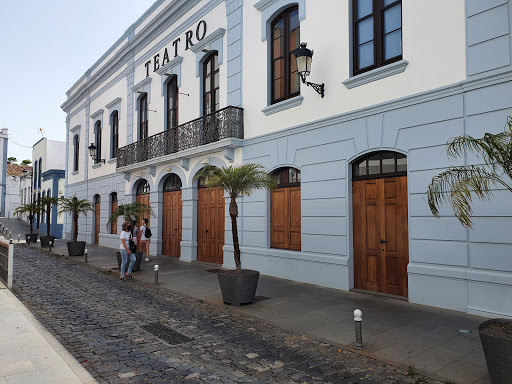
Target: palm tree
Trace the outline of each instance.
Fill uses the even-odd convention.
[[[41,214],[46,214],[47,236],[50,236],[50,215],[53,204],[57,205],[59,201],[57,197],[46,196],[38,198],[38,202],[40,206]]]
[[[59,215],[63,213],[71,213],[73,217],[74,230],[73,237],[73,241],[77,243],[78,231],[78,218],[80,214],[87,215],[88,212],[93,210],[93,204],[89,200],[85,199],[78,199],[75,195],[71,198],[61,198],[59,201]]]
[[[119,205],[119,206],[111,215],[106,225],[108,229],[108,227],[115,222],[116,222],[119,216],[123,216],[125,220],[131,222],[132,218],[138,219],[149,215],[152,216],[156,216],[150,206],[136,201],[132,203]]]
[[[450,157],[460,157],[471,151],[483,161],[483,165],[473,165],[453,167],[434,177],[428,187],[427,195],[430,209],[435,217],[439,217],[438,207],[444,203],[450,203],[455,215],[464,227],[473,228],[473,223],[471,218],[474,213],[471,206],[473,195],[482,200],[492,198],[493,187],[502,186],[512,193],[512,119],[509,115],[504,131],[497,134],[485,133],[483,138],[477,139],[467,135],[462,135],[451,140],[448,144],[447,152]]]
[[[19,215],[28,214],[28,217],[30,225],[30,233],[32,236],[33,230],[33,223],[34,215],[38,214],[40,209],[40,206],[36,203],[38,202],[30,202],[32,203],[27,203],[20,207],[16,208],[15,213]]]
[[[276,184],[274,178],[267,173],[261,165],[250,163],[236,166],[231,165],[227,167],[218,168],[214,166],[208,165],[203,168],[194,176],[194,180],[204,177],[206,187],[221,186],[230,196],[229,214],[231,219],[232,234],[234,249],[234,257],[237,273],[241,273],[241,262],[240,255],[241,255],[238,237],[237,223],[238,207],[236,200],[239,196],[250,196],[254,190],[275,188]]]

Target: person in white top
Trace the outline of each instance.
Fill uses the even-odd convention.
[[[146,237],[146,228],[148,228],[148,220],[149,219],[145,218],[143,220],[143,224],[140,228],[141,235],[140,239],[141,249],[144,252],[146,252],[146,256],[145,261],[149,261],[149,252],[150,238]]]
[[[135,263],[136,258],[134,254],[130,252],[129,246],[129,242],[132,236],[131,233],[131,225],[132,225],[129,221],[125,221],[122,226],[122,231],[120,235],[121,242],[120,247],[120,251],[122,259],[121,267],[120,272],[120,280],[126,280],[126,277],[132,278],[132,269]],[[126,265],[128,261],[128,258],[130,258],[130,262],[125,276]]]

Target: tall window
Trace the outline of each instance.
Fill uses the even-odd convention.
[[[41,177],[42,171],[42,158],[39,158],[38,171],[38,188],[41,188],[41,184],[42,176]]]
[[[216,52],[209,56],[203,65],[203,116],[214,112],[219,109],[220,96],[219,91],[219,74],[218,53]]]
[[[116,109],[111,115],[111,158],[116,158],[117,156],[117,152],[119,141],[119,119],[118,112]]]
[[[76,134],[73,139],[74,150],[73,167],[73,171],[76,172],[78,171],[79,161],[79,136]]]
[[[402,59],[402,17],[401,0],[353,0],[354,60],[354,74],[358,74]]]
[[[96,148],[97,146],[96,153],[95,164],[99,163],[101,158],[101,153],[102,135],[101,122],[97,121],[95,125],[95,142]]]
[[[33,181],[34,189],[37,189],[37,182],[38,178],[37,174],[38,170],[38,162],[36,159],[34,166],[33,177]]]
[[[178,95],[177,76],[173,76],[167,83],[167,129],[175,128],[178,124]]]
[[[300,171],[294,168],[279,168],[273,173],[278,187],[271,191],[271,247],[276,248],[301,251],[301,186],[300,188],[301,176]]]
[[[111,195],[111,214],[112,214],[117,210],[118,206],[118,199],[117,194],[116,192],[112,192]],[[111,226],[111,234],[117,234],[117,217],[112,221]]]
[[[147,139],[148,135],[148,96],[146,92],[140,99],[139,103],[139,140]]]
[[[288,9],[275,18],[271,25],[272,31],[271,61],[272,81],[272,94],[271,99],[273,104],[300,94],[300,78],[297,72],[296,62],[293,52],[300,46],[300,25],[297,6]]]

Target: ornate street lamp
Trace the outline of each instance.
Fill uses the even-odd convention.
[[[313,83],[306,81],[306,77],[310,75],[313,51],[307,48],[307,43],[301,43],[299,48],[294,51],[295,59],[296,57],[297,69],[300,76],[301,76],[302,82],[308,86],[310,86],[314,89],[320,94],[323,99],[324,95],[324,83],[320,84]]]
[[[105,163],[105,159],[97,159],[97,148],[94,143],[91,143],[89,147],[88,147],[90,154],[91,158],[97,162],[101,162]]]

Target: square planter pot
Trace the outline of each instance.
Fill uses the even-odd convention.
[[[40,239],[41,247],[48,247],[50,246],[50,242],[54,242],[55,238],[55,236],[41,236]]]
[[[242,269],[242,274],[236,274],[235,271],[226,271],[218,272],[217,274],[221,290],[224,303],[227,304],[239,306],[243,304],[253,303],[256,293],[257,286],[259,278],[259,271]]]
[[[490,332],[490,330],[486,328],[493,324],[497,324],[499,326],[512,326],[512,320],[508,319],[492,319],[479,324],[479,334],[483,349],[490,378],[492,384],[507,384],[511,383],[512,377],[512,337],[507,338],[507,337],[496,332]]]
[[[78,241],[76,242],[67,242],[68,254],[70,256],[79,256],[84,255],[85,251],[86,242],[84,241]]]
[[[27,243],[36,243],[38,238],[38,234],[25,234],[25,238]]]
[[[138,251],[135,253],[136,259],[136,260],[132,270],[132,272],[137,271],[141,270],[140,269],[143,253],[142,251]],[[118,265],[118,269],[121,270],[122,257],[120,252],[116,252],[116,254]],[[127,270],[129,265],[129,261],[126,265],[126,269],[125,274]]]

